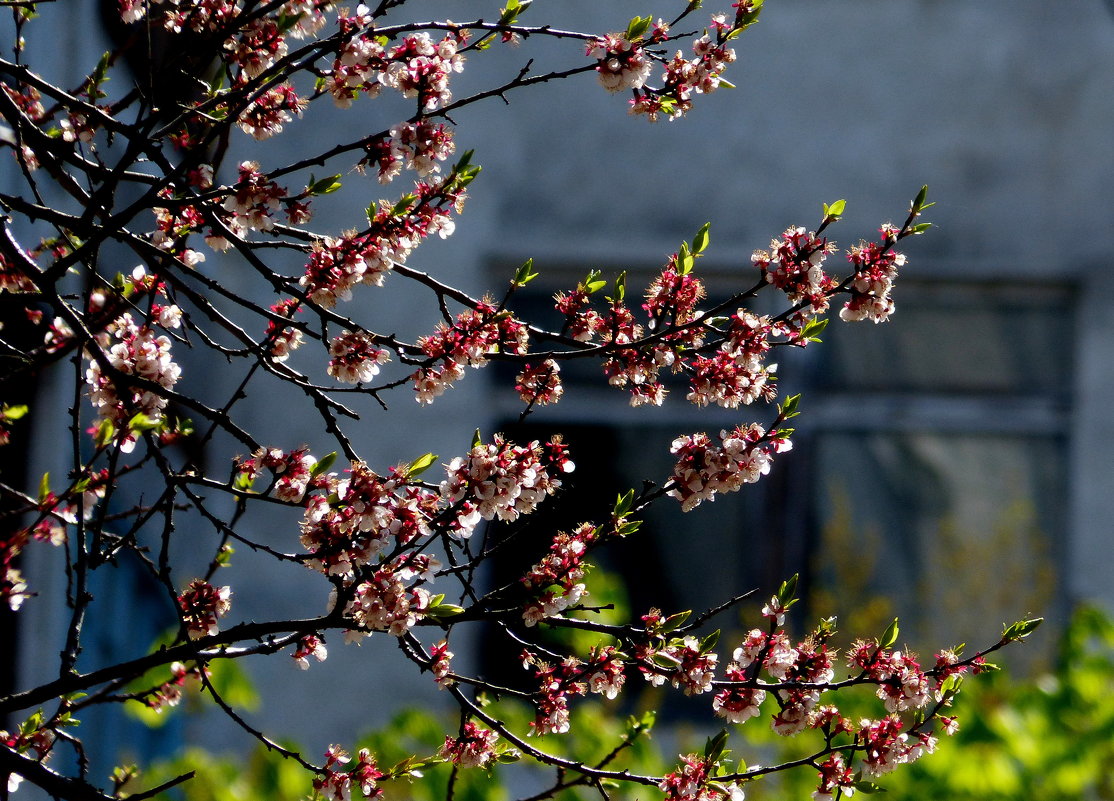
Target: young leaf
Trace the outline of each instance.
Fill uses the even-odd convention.
[[[1003,640],[1014,641],[1020,641],[1028,636],[1043,622],[1043,618],[1035,618],[1016,622],[1008,627],[1004,627],[1003,636]]]
[[[709,236],[710,222],[706,222],[697,232],[693,239],[692,251],[697,254],[703,253],[709,242]]]
[[[890,648],[895,644],[898,638],[899,634],[898,618],[895,618],[892,623],[888,626],[879,643],[879,648]]]
[[[311,470],[311,476],[315,478],[323,474],[330,468],[337,458],[337,453],[334,451],[317,461]]]
[[[415,477],[426,470],[435,463],[438,457],[432,453],[426,453],[413,461],[407,466],[406,473],[410,477]]]

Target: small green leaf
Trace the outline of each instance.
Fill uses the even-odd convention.
[[[928,187],[924,184],[912,204],[912,210],[916,212],[924,208],[924,204],[926,199]]]
[[[931,228],[933,224],[929,222],[925,222],[923,223],[919,223],[914,225],[909,228],[909,234],[916,235],[922,234]]]
[[[335,461],[338,454],[334,451],[323,457],[322,459],[318,460],[311,470],[311,477],[315,478],[328,471]]]
[[[697,232],[693,239],[693,244],[692,251],[697,254],[703,253],[709,243],[709,238],[710,222],[706,222]]]
[[[26,405],[12,405],[4,404],[0,413],[0,418],[12,421],[20,419],[28,413],[29,407]]]
[[[729,736],[727,730],[723,729],[717,734],[708,738],[705,745],[704,754],[706,762],[710,763],[714,763],[718,761],[722,755]]]
[[[533,272],[533,259],[529,258],[516,272],[515,276],[512,282],[516,287],[524,286],[539,275],[537,272]]]
[[[807,323],[800,333],[800,339],[804,341],[817,342],[822,342],[818,335],[824,331],[829,323],[829,318],[817,319],[814,318]]]
[[[436,606],[430,606],[425,611],[426,615],[437,618],[447,618],[457,616],[465,612],[464,608],[453,604],[445,604],[443,603]]]
[[[799,573],[793,575],[791,578],[783,582],[780,586],[776,596],[780,604],[784,608],[788,608],[789,604],[795,599],[795,593],[799,578]]]
[[[898,618],[895,617],[892,623],[888,626],[879,642],[879,648],[891,648],[897,641],[900,630],[898,624]]]
[[[1043,618],[1035,618],[1026,620],[1019,621],[1007,627],[1004,627],[1003,636],[1003,640],[1014,641],[1019,641],[1025,638],[1038,628],[1043,621]]]
[[[46,501],[50,494],[49,480],[50,472],[45,472],[41,477],[38,490],[38,502],[41,504]]]
[[[690,609],[685,611],[676,613],[668,616],[662,625],[661,630],[666,633],[670,632],[675,630],[685,623],[692,614]]]
[[[390,216],[399,216],[407,212],[417,200],[417,196],[412,193],[408,193],[400,198],[391,209]]]
[[[780,412],[779,416],[783,419],[789,419],[800,414],[797,410],[801,396],[799,393],[798,395],[789,396],[780,407]]]
[[[640,17],[636,16],[631,20],[625,33],[626,40],[633,42],[642,38],[652,23],[652,16]]]
[[[622,271],[616,280],[615,285],[615,302],[622,303],[625,299],[627,271]]]
[[[435,463],[438,457],[432,453],[426,453],[413,461],[407,466],[406,473],[409,477],[414,477],[422,473]]]
[[[127,430],[140,433],[153,430],[160,427],[163,421],[160,417],[147,415],[144,413],[137,413],[128,421]]]
[[[702,654],[711,651],[718,642],[721,634],[720,630],[717,629],[704,637],[701,641],[699,649]]]
[[[482,436],[479,428],[476,428],[474,432],[473,437],[471,443],[471,448],[473,449],[480,446],[482,443]]]
[[[613,510],[613,517],[618,518],[624,517],[630,512],[633,507],[634,489],[630,489],[625,493],[618,495]]]
[[[322,195],[329,194],[338,190],[342,187],[341,178],[341,174],[337,174],[316,181],[310,175],[310,182],[306,190],[309,195]]]
[[[823,213],[825,220],[837,220],[845,213],[846,202],[843,198],[829,205],[823,203]]]

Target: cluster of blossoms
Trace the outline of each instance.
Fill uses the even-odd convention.
[[[712,783],[714,763],[703,757],[693,754],[681,756],[682,762],[679,770],[666,774],[658,786],[665,794],[666,801],[744,801],[744,791],[736,784],[721,785]]]
[[[656,653],[653,660],[655,667],[664,668],[665,674],[645,672],[644,675],[654,684],[660,683],[664,678],[668,678],[673,687],[682,689],[686,695],[702,694],[711,690],[715,670],[718,663],[718,655],[707,650],[696,637],[686,636],[679,643],[675,642]]]
[[[97,343],[109,365],[124,376],[132,376],[165,389],[173,388],[181,374],[181,368],[172,360],[170,339],[164,335],[157,335],[150,326],[137,324],[129,313],[124,313],[97,336]],[[100,359],[90,353],[85,382],[90,386],[90,400],[101,418],[123,428],[134,415],[140,413],[159,421],[168,399],[156,390],[104,372]],[[158,308],[156,320],[163,328],[178,328],[182,314],[176,305]],[[126,451],[134,447],[134,434],[128,433],[121,446]]]
[[[883,701],[888,712],[894,713],[924,708],[933,701],[934,696],[929,679],[921,669],[913,655],[893,650],[878,647],[877,643],[866,641],[856,641],[846,655],[849,667],[857,667],[874,682],[878,683],[877,695]]]
[[[270,231],[275,223],[274,215],[281,209],[281,201],[289,194],[285,188],[279,186],[260,171],[258,162],[245,161],[238,166],[238,180],[221,206],[230,214],[224,221],[233,234],[242,238],[247,231]],[[207,238],[207,243],[218,250],[227,248],[228,243],[215,234]]]
[[[756,250],[750,260],[762,273],[766,281],[784,292],[792,303],[801,304],[813,314],[823,313],[829,307],[829,296],[837,286],[837,282],[823,271],[823,265],[828,255],[836,249],[835,245],[802,227],[791,227],[783,233],[780,240],[771,240],[770,251]]]
[[[316,491],[309,495],[301,527],[301,542],[311,555],[309,566],[328,575],[353,578],[359,568],[370,564],[375,556],[396,546],[403,546],[431,533],[430,520],[441,511],[440,496],[436,493],[411,484],[403,471],[396,469],[381,477],[362,462],[351,464],[349,478],[339,479],[333,474],[318,476],[315,485]]]
[[[434,680],[440,689],[446,689],[456,683],[451,674],[451,662],[455,654],[449,650],[447,641],[443,640],[430,647],[430,670],[434,676]]]
[[[388,271],[396,264],[402,264],[423,239],[434,234],[446,239],[456,229],[450,213],[461,209],[465,196],[463,187],[449,179],[441,184],[416,183],[414,188],[413,201],[405,210],[397,210],[387,201],[380,202],[366,233],[348,232],[337,238],[327,237],[315,241],[310,258],[300,284],[314,302],[325,307],[333,307],[338,300],[348,300],[353,287],[359,284],[381,286]]]
[[[191,640],[215,634],[219,631],[218,619],[229,612],[231,605],[230,599],[232,594],[230,587],[226,586],[218,588],[201,579],[194,579],[177,599],[183,623]]]
[[[568,733],[570,727],[568,697],[586,695],[587,689],[580,660],[570,657],[556,665],[551,665],[526,652],[523,656],[524,667],[534,667],[534,676],[538,681],[539,688],[535,697],[536,716],[530,724],[531,735],[560,734]]]
[[[573,471],[574,465],[567,455],[567,446],[557,438],[548,442],[544,446],[535,441],[525,446],[514,445],[497,436],[492,444],[476,444],[467,456],[454,458],[446,468],[447,477],[440,487],[442,497],[450,503],[456,511],[455,537],[468,537],[480,519],[512,521],[533,511],[539,503],[562,486],[558,475]]]
[[[408,575],[397,562],[384,564],[370,573],[369,577],[356,585],[351,598],[344,607],[344,614],[346,619],[356,624],[355,633],[386,631],[398,638],[411,629],[425,614],[430,605],[430,594],[424,588],[406,585],[405,580]]]
[[[487,766],[495,757],[495,745],[498,739],[496,732],[479,726],[468,720],[464,725],[462,733],[457,737],[447,736],[439,754],[457,766],[466,768]]]
[[[589,43],[586,50],[586,55],[599,61],[596,70],[601,85],[610,92],[617,92],[627,89],[641,89],[651,75],[652,60],[640,43],[630,41],[624,34],[608,34]]]
[[[302,331],[292,326],[282,325],[272,318],[268,323],[264,338],[270,356],[277,362],[282,362],[289,358],[290,353],[300,347],[304,340]],[[275,316],[290,319],[301,309],[301,302],[296,298],[288,298],[271,305],[270,310]]]
[[[860,722],[857,737],[864,749],[863,771],[866,776],[878,777],[894,770],[898,765],[912,762],[926,754],[930,754],[936,749],[937,739],[932,735],[925,732],[907,733],[902,731],[903,723],[898,717],[892,715],[877,721],[865,719]]]
[[[583,580],[588,566],[584,560],[590,546],[599,539],[598,528],[585,522],[570,534],[559,532],[554,538],[548,554],[530,569],[522,579],[524,586],[536,595],[526,606],[523,612],[523,618],[527,626],[533,626],[545,619],[559,614],[568,608],[576,606],[587,593]]]
[[[317,462],[305,446],[286,453],[278,448],[260,448],[249,458],[240,460],[237,465],[237,472],[243,483],[249,485],[258,478],[264,468],[270,470],[275,476],[273,491],[274,497],[287,502],[298,502],[302,500],[312,479],[312,470]]]
[[[560,377],[560,366],[554,359],[548,359],[540,363],[535,364],[527,363],[516,379],[515,389],[521,398],[526,404],[543,406],[558,402],[563,394],[564,390]]]
[[[288,46],[285,38],[281,33],[278,19],[269,17],[258,17],[241,27],[234,36],[224,42],[224,60],[226,64],[239,67],[241,74],[250,78],[256,78],[287,54]]]
[[[286,123],[292,122],[293,116],[301,117],[308,102],[299,96],[296,90],[291,84],[282,84],[270,88],[254,97],[237,119],[237,125],[244,132],[258,141],[263,141],[282,132]]]
[[[191,688],[196,689],[200,687],[202,675],[208,676],[208,669],[199,665],[188,668],[181,662],[173,662],[170,667],[172,678],[160,685],[149,695],[143,699],[147,706],[157,712],[161,713],[164,709],[178,706],[183,696],[183,692]]]
[[[385,87],[394,89],[406,97],[417,97],[424,112],[435,111],[453,99],[449,86],[450,75],[463,69],[464,57],[458,51],[467,42],[466,32],[462,31],[447,34],[436,43],[425,31],[407,35],[395,46],[389,47],[372,33],[370,16],[364,6],[359,6],[354,15],[340,15],[338,22],[344,40],[324,85],[338,107],[348,108],[360,93],[375,97]]]
[[[347,331],[332,340],[329,347],[330,360],[327,370],[328,374],[343,383],[354,384],[370,382],[379,372],[379,367],[390,360],[390,353],[385,349],[376,347],[374,337],[362,331]]]
[[[773,375],[776,365],[766,365],[763,360],[771,347],[770,336],[786,332],[784,327],[775,324],[766,316],[760,317],[740,308],[732,317],[726,338],[712,356],[699,356],[692,361],[691,390],[686,399],[701,407],[712,403],[730,409],[750,404],[759,399],[770,401],[777,397]]]
[[[353,785],[364,798],[378,798],[384,792],[377,785],[378,780],[386,776],[377,767],[376,761],[367,749],[360,749],[356,766],[348,771],[341,768],[352,759],[339,745],[331,745],[325,753],[326,761],[319,776],[314,779],[312,784],[315,791],[322,794],[327,801],[350,801]]]
[[[710,29],[701,37],[692,42],[692,57],[686,57],[680,50],[665,64],[661,90],[638,92],[630,102],[630,112],[634,115],[644,115],[653,123],[663,114],[671,120],[681,117],[692,108],[692,94],[709,94],[718,89],[727,66],[736,60],[735,51],[727,45],[728,39],[734,28],[734,24],[728,23],[724,15],[712,15]]]
[[[275,9],[271,17],[256,18],[238,26],[233,20],[243,12],[241,0],[116,0],[123,23],[132,24],[148,17],[161,23],[166,30],[176,33],[187,30],[199,33],[234,32],[224,43],[223,49],[229,64],[238,64],[250,77],[255,77],[287,52],[284,36],[301,39],[320,30],[326,22],[324,13],[334,5],[333,0],[288,0]],[[279,20],[284,23],[280,31]]]
[[[412,377],[418,403],[429,404],[455,381],[463,377],[465,366],[480,367],[486,364],[488,355],[495,353],[523,354],[528,349],[528,327],[511,314],[486,300],[459,314],[451,325],[440,324],[433,334],[420,338],[417,344],[425,355],[434,361],[433,365],[420,368]]]
[[[527,651],[522,654],[523,666],[528,669],[532,668],[539,687],[534,699],[536,710],[535,720],[530,724],[531,734],[539,735],[567,733],[570,727],[568,704],[568,697],[583,696],[590,692],[613,700],[621,690],[625,682],[625,664],[623,655],[612,646],[593,648],[586,662],[570,656],[558,664],[552,665]]]
[[[870,320],[876,323],[886,321],[893,312],[895,305],[890,293],[899,267],[905,264],[905,255],[893,251],[892,247],[898,231],[891,225],[884,225],[881,230],[883,243],[863,243],[849,250],[848,258],[854,267],[855,273],[848,287],[851,297],[840,312],[841,319],[848,321]]]
[[[387,136],[377,138],[367,147],[369,156],[360,163],[361,167],[370,162],[377,166],[379,183],[388,183],[400,174],[404,167],[415,171],[421,178],[440,171],[439,163],[444,161],[456,150],[451,128],[443,124],[435,124],[426,120],[416,122],[402,123],[391,128]]]
[[[813,801],[834,801],[835,794],[838,790],[842,796],[849,796],[854,794],[854,772],[845,765],[842,755],[837,752],[832,754],[820,765],[819,776],[820,781],[817,790],[812,793]]]
[[[791,443],[777,428],[767,432],[756,423],[719,432],[720,445],[715,445],[707,434],[701,433],[676,438],[670,449],[677,459],[670,481],[669,495],[680,501],[684,512],[694,508],[705,500],[713,500],[716,493],[737,491],[745,484],[757,482],[761,476],[769,472],[773,454],[791,450]]]

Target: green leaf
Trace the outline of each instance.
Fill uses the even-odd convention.
[[[925,207],[924,204],[926,199],[928,187],[924,184],[912,204],[912,211],[919,211]]]
[[[829,205],[823,203],[823,213],[825,220],[837,220],[845,213],[846,202],[843,198]]]
[[[661,630],[667,633],[675,630],[685,623],[691,615],[691,609],[685,611],[676,613],[668,616],[662,625]]]
[[[38,502],[41,504],[46,501],[50,494],[49,481],[50,472],[45,472],[41,477],[38,490]]]
[[[799,578],[799,573],[793,575],[791,578],[783,582],[780,586],[776,596],[780,604],[784,608],[788,608],[789,604],[795,599],[795,593]]]
[[[919,223],[914,225],[909,228],[909,234],[916,235],[922,234],[931,228],[933,224],[929,222],[925,222],[923,223]]]
[[[783,419],[789,419],[800,414],[797,410],[801,396],[799,393],[798,395],[789,396],[779,408],[780,413],[779,416]]]
[[[643,521],[633,520],[635,521],[627,521],[616,528],[615,534],[622,538],[636,532],[641,528]]]
[[[625,299],[627,271],[622,271],[616,280],[615,285],[615,302],[622,303]]]
[[[891,648],[897,641],[900,630],[898,624],[898,618],[895,617],[892,623],[888,626],[879,642],[879,648]]]
[[[625,493],[618,495],[613,510],[613,517],[618,518],[624,517],[630,512],[633,507],[634,489],[630,489]]]
[[[719,641],[721,632],[717,629],[707,635],[701,640],[699,649],[702,654],[711,651]]]
[[[140,433],[153,430],[159,428],[163,422],[161,418],[156,416],[150,416],[143,413],[137,413],[128,421],[127,428],[130,431]]]
[[[442,603],[435,606],[431,606],[426,609],[426,614],[439,619],[453,617],[461,614],[465,611],[463,607],[452,604],[446,604]]]
[[[115,424],[110,420],[106,419],[101,421],[97,428],[97,431],[94,438],[94,444],[98,447],[104,447],[111,443],[115,437],[116,431]]]
[[[311,477],[316,478],[328,471],[335,461],[338,454],[334,451],[325,456],[321,459],[317,461],[311,470]]]
[[[710,763],[714,763],[718,761],[722,755],[729,736],[727,730],[723,729],[717,734],[707,739],[704,751],[705,760]]]
[[[338,190],[342,187],[341,178],[341,174],[337,174],[316,181],[310,175],[310,182],[306,190],[310,195],[322,195],[329,194]]]
[[[693,244],[692,251],[697,254],[703,253],[709,243],[709,238],[710,222],[706,222],[697,232],[693,239]]]
[[[1003,640],[1014,641],[1019,641],[1025,638],[1038,628],[1043,621],[1043,617],[1019,621],[1007,627],[1004,627],[1003,636]]]
[[[814,318],[807,323],[800,333],[800,339],[805,341],[816,342],[822,342],[818,335],[824,331],[829,323],[829,318],[817,319]]]
[[[408,211],[417,200],[417,196],[412,193],[408,193],[399,199],[392,208],[390,212],[392,216],[399,216]]]
[[[412,461],[407,467],[406,472],[407,476],[412,477],[419,475],[435,463],[438,457],[432,453],[427,453]]]
[[[686,242],[682,242],[678,252],[678,256],[677,261],[682,275],[688,275],[692,270],[694,266],[694,256],[692,255]]]
[[[631,20],[625,33],[627,40],[633,42],[642,38],[652,23],[652,16],[641,17],[637,16]]]
[[[482,436],[479,428],[476,428],[474,432],[473,437],[471,443],[471,448],[473,449],[480,446],[482,443]]]
[[[524,286],[539,275],[537,272],[533,272],[533,259],[529,258],[516,272],[515,276],[512,283],[517,287]]]
[[[29,409],[28,405],[12,405],[4,404],[0,413],[0,418],[12,421],[17,420],[26,415]]]

